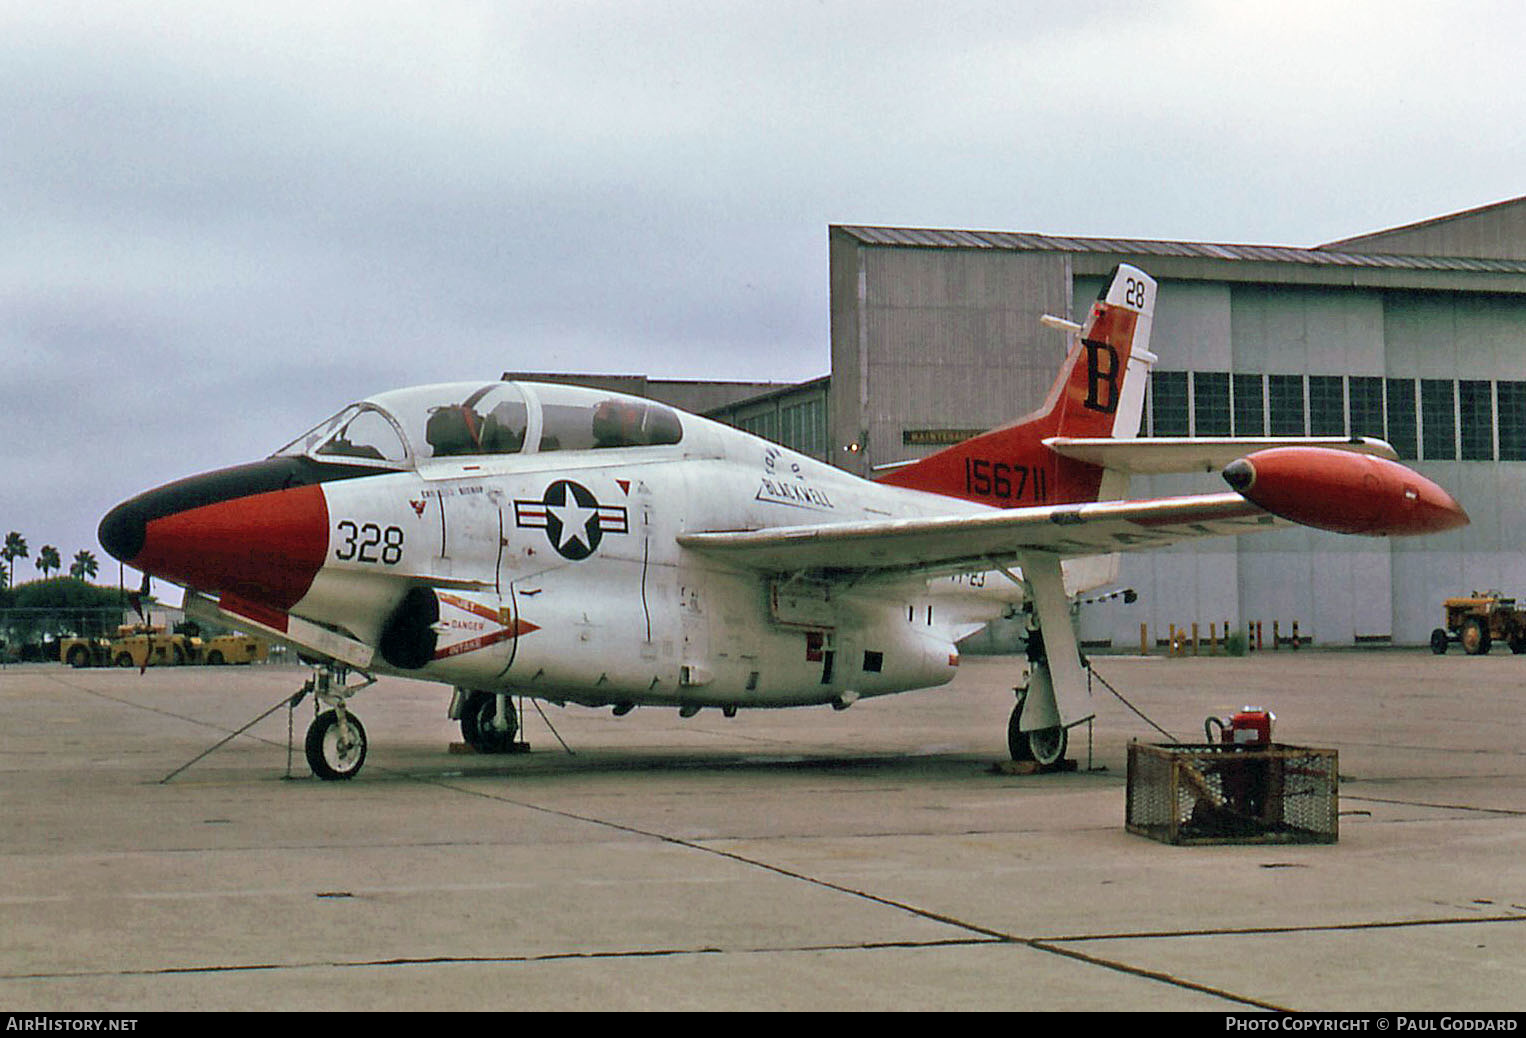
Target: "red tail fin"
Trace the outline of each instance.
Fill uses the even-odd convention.
[[[1147,351],[1157,283],[1146,274],[1128,265],[1117,266],[1076,337],[1042,409],[1012,424],[987,432],[882,476],[880,482],[1005,507],[1096,501],[1102,482],[1102,468],[1060,456],[1041,442],[1053,436],[1130,438],[1137,435],[1143,404],[1144,385],[1155,356]]]

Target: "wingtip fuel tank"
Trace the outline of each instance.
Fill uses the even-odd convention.
[[[1338,533],[1374,536],[1407,536],[1439,533],[1469,525],[1469,515],[1449,492],[1413,470],[1381,457],[1319,447],[1281,447],[1255,452],[1233,462],[1222,471],[1225,481],[1246,499],[1276,515],[1301,524]]]

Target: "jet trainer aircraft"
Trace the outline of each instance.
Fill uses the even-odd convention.
[[[1447,492],[1399,463],[1382,440],[1136,439],[1153,354],[1147,349],[1157,283],[1138,269],[1118,266],[1081,325],[1048,318],[1071,333],[1071,347],[1045,404],[1034,414],[868,481],[738,430],[649,401],[591,389],[532,382],[471,382],[397,390],[351,405],[264,460],[171,483],[118,505],[100,523],[100,543],[122,562],[185,587],[187,612],[281,638],[315,663],[319,714],[306,735],[307,760],[322,779],[352,778],[364,764],[368,739],[347,700],[381,673],[453,685],[450,715],[479,751],[508,750],[519,724],[511,694],[626,712],[637,706],[671,706],[687,717],[704,708],[847,707],[860,698],[942,685],[955,676],[957,641],[998,616],[1029,613],[1029,680],[1013,711],[1007,736],[1013,756],[1052,763],[1066,751],[1066,730],[1092,716],[1071,615],[1071,595],[1116,579],[1117,552],[1299,524],[1358,535],[1430,534],[1467,524],[1467,515]],[[1130,472],[1223,471],[1229,491],[1124,501]],[[369,680],[346,684],[351,669]]]

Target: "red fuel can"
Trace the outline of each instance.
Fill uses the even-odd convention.
[[[1269,711],[1258,707],[1247,706],[1233,716],[1223,730],[1222,738],[1225,743],[1246,746],[1266,746],[1272,743],[1272,727],[1276,717]]]

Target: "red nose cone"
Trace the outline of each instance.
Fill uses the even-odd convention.
[[[326,558],[329,521],[325,497],[321,486],[314,485],[237,497],[151,519],[144,526],[142,546],[133,558],[125,560],[146,573],[204,591],[219,591],[282,609],[290,608],[305,595]]]
[[[1438,485],[1402,465],[1385,459],[1337,449],[1310,447],[1280,447],[1256,452],[1227,466],[1223,474],[1232,487],[1249,500],[1268,511],[1301,524],[1342,533],[1381,536],[1397,536],[1439,533],[1469,524],[1469,517],[1455,499]]]

